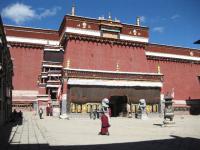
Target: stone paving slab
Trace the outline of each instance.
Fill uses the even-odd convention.
[[[152,118],[144,121],[136,119],[112,118],[111,121],[111,126],[110,131],[111,135],[108,137],[100,136],[96,136],[100,129],[100,120],[91,120],[86,118],[81,120],[81,119],[60,120],[55,118],[46,118],[42,120],[38,120],[38,123],[46,128],[46,133],[48,133],[48,136],[55,140],[53,144],[49,141],[51,145],[55,144],[56,145],[62,145],[66,144],[70,145],[99,144],[106,144],[116,142],[114,143],[127,142],[131,142],[144,141],[164,139],[172,139],[171,135],[183,137],[187,137],[200,138],[200,131],[198,127],[200,124],[200,120],[198,116],[190,116],[189,118],[177,117],[176,126],[168,128],[169,127],[161,127],[163,119],[161,118]]]
[[[157,115],[149,116],[149,120],[141,120],[133,118],[111,118],[110,136],[104,136],[98,135],[100,128],[100,124],[101,124],[99,119],[94,120],[90,118],[85,116],[82,119],[80,115],[77,119],[74,114],[69,120],[64,120],[54,117],[44,117],[44,119],[39,119],[39,117],[29,112],[24,113],[23,125],[19,125],[13,126],[9,139],[10,143],[6,146],[6,144],[0,141],[0,150],[60,150],[65,149],[86,150],[103,149],[101,150],[114,149],[118,150],[141,149],[141,150],[148,149],[157,149],[164,150],[173,149],[188,150],[199,149],[200,145],[200,116],[188,116],[190,115],[183,116],[179,115],[175,116],[175,126],[171,127],[162,127],[163,118],[162,118]]]

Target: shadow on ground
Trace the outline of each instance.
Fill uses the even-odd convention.
[[[10,118],[10,122],[8,122],[2,126],[0,126],[0,150],[7,150],[10,145],[11,144],[9,144],[12,139],[12,137],[14,137],[17,132],[15,132],[12,131],[15,126],[17,130],[17,128],[18,126],[23,125],[23,119],[22,114],[17,113],[15,114],[12,113],[11,117]],[[13,134],[11,133],[13,132]]]
[[[199,139],[191,138],[182,138],[174,136],[173,137],[172,139],[160,140],[145,141],[139,142],[122,143],[112,144],[92,145],[81,145],[75,146],[77,145],[71,146],[50,146],[46,144],[42,145],[36,145],[38,144],[32,145],[11,145],[7,148],[14,150],[12,149],[21,150],[29,149],[38,150],[112,150],[110,149],[117,150],[147,150],[145,149],[152,150],[158,149],[161,150],[199,150],[200,146],[200,141]]]

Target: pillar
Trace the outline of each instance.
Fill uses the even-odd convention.
[[[60,118],[64,119],[68,118],[67,113],[68,112],[70,111],[67,109],[67,104],[68,106],[67,101],[67,89],[68,91],[67,79],[64,79],[62,85],[63,83],[63,91],[61,105],[61,114]]]

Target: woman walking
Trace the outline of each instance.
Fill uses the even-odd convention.
[[[109,135],[109,133],[108,129],[110,126],[108,117],[106,116],[104,112],[102,112],[101,121],[101,132],[100,130],[99,135]]]

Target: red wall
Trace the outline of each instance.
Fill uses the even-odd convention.
[[[196,64],[184,63],[165,61],[147,60],[143,48],[129,47],[105,44],[98,44],[94,42],[78,41],[70,40],[67,45],[65,50],[64,61],[64,65],[66,68],[67,60],[70,59],[70,68],[83,69],[103,70],[107,70],[116,71],[116,63],[119,62],[120,71],[135,72],[152,72],[157,73],[157,66],[159,62],[160,68],[162,74],[164,74],[164,84],[163,91],[164,93],[171,92],[172,88],[176,89],[175,90],[175,100],[186,100],[190,98],[193,99],[200,99],[200,82],[198,78],[200,71],[200,65]]]
[[[172,88],[174,88],[175,94],[175,100],[185,100],[189,99],[189,96],[192,99],[200,99],[200,81],[197,76],[199,75],[200,71],[200,65],[187,63],[180,63],[176,62],[162,61],[148,60],[149,66],[150,67],[152,71],[156,72],[158,63],[160,64],[160,69],[162,74],[164,74],[164,85],[163,89],[164,93],[166,93],[172,90]]]
[[[149,70],[145,54],[143,48],[137,48],[114,45],[97,43],[93,42],[81,41],[77,41],[71,40],[67,43],[67,47],[65,48],[64,63],[65,68],[67,63],[66,63],[69,58],[70,60],[70,68],[83,69],[103,70],[107,70],[116,71],[117,61],[119,64],[120,71],[141,72],[149,72]]]
[[[36,90],[38,89],[37,84],[38,75],[40,74],[41,70],[42,61],[43,57],[43,53],[42,49],[31,48],[17,47],[12,47],[11,49],[10,47],[11,54],[12,60],[13,58],[14,69],[14,73],[13,82],[14,90]]]

